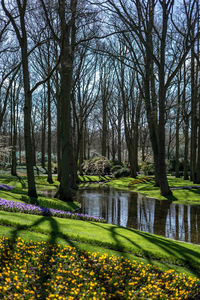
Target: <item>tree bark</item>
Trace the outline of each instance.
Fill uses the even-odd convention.
[[[21,5],[20,1],[17,1],[18,8],[20,21],[20,30],[13,17],[9,12],[5,6],[4,0],[1,0],[2,6],[6,14],[10,20],[14,29],[21,48],[22,68],[23,74],[24,96],[25,96],[24,111],[24,134],[25,146],[26,164],[27,170],[28,192],[29,197],[37,197],[34,174],[33,163],[33,159],[31,131],[31,122],[32,100],[32,95],[30,89],[30,77],[28,59],[27,35],[25,23],[25,16],[26,10],[27,0],[25,0]]]
[[[74,169],[73,152],[72,135],[71,112],[71,93],[73,69],[74,50],[75,34],[75,20],[77,1],[75,0],[71,0],[72,17],[71,20],[71,29],[69,23],[66,23],[65,16],[66,9],[65,8],[65,0],[59,0],[59,16],[60,20],[61,40],[61,69],[60,76],[61,80],[60,93],[60,99],[61,109],[60,113],[61,121],[60,120],[62,154],[61,161],[61,177],[59,191],[59,198],[64,201],[72,201],[72,188],[76,187]],[[70,45],[70,28],[72,31],[72,41]]]
[[[41,142],[41,164],[42,168],[45,168],[45,150],[46,146],[45,148],[46,138],[46,96],[44,93],[44,99],[42,115],[42,132],[41,139],[42,137]]]
[[[180,177],[179,170],[179,131],[180,123],[179,125],[180,119],[179,121],[180,115],[180,80],[178,80],[178,87],[177,104],[177,109],[176,126],[176,157],[175,174],[176,178],[179,178]]]
[[[197,142],[197,99],[196,95],[195,78],[195,71],[194,52],[194,44],[191,49],[191,142],[190,161],[191,172],[190,177],[191,179],[195,184],[196,180],[196,170]]]
[[[52,174],[51,157],[51,97],[50,84],[50,80],[48,80],[47,85],[47,105],[48,123],[48,176],[47,181],[51,184],[53,183]]]
[[[102,156],[106,157],[107,141],[107,103],[106,98],[105,100],[103,95],[102,100]]]

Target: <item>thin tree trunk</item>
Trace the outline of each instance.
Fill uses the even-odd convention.
[[[106,100],[104,99],[102,99],[102,123],[103,121],[102,126],[102,156],[106,157],[107,141],[107,109]]]
[[[179,121],[180,113],[180,82],[178,79],[178,88],[177,105],[177,109],[176,126],[176,157],[175,174],[176,178],[179,178],[180,177],[179,170],[179,130],[180,124],[179,126],[180,119]]]
[[[16,176],[17,174],[17,169],[16,154],[16,150],[17,136],[16,119],[16,110],[15,99],[15,95],[14,91],[11,95],[11,124],[12,132],[11,130],[12,150],[11,168],[11,175]]]
[[[41,164],[42,168],[45,168],[45,151],[46,135],[46,96],[44,93],[44,102],[43,106],[42,123],[42,132],[41,149]]]
[[[117,150],[118,158],[119,163],[121,163],[122,158],[121,157],[121,121],[122,117],[121,108],[121,101],[119,96],[118,99],[118,124],[117,128],[118,138]]]
[[[48,80],[47,87],[47,105],[48,123],[48,176],[47,180],[50,184],[53,183],[52,174],[51,157],[51,102],[50,85],[50,80]]]
[[[192,181],[195,182],[196,182],[196,165],[197,145],[197,104],[195,82],[195,77],[194,72],[195,74],[194,57],[194,46],[192,46],[191,51],[191,113],[192,111],[191,118],[191,147],[190,158],[191,172],[190,176]]]
[[[11,22],[14,29],[21,48],[21,54],[22,66],[23,76],[24,94],[25,98],[24,107],[24,137],[25,143],[26,165],[27,169],[28,191],[28,195],[31,197],[37,197],[34,174],[33,165],[32,139],[31,136],[31,122],[32,100],[32,95],[30,89],[30,77],[28,59],[28,55],[27,36],[25,22],[25,17],[27,1],[23,1],[23,4],[19,0],[17,3],[20,20],[20,30],[12,15],[7,9],[5,5],[4,0],[1,1],[3,9]]]

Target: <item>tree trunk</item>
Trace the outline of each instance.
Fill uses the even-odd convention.
[[[53,183],[52,174],[51,157],[51,101],[50,84],[50,80],[48,80],[47,91],[47,105],[48,123],[48,176],[47,181],[51,184]]]
[[[188,135],[189,129],[189,117],[188,117],[185,123],[184,136],[185,134],[185,140],[184,155],[184,180],[188,180],[189,179],[188,172],[188,153],[189,139]]]
[[[180,177],[179,170],[179,129],[180,125],[179,124],[180,120],[179,122],[180,110],[180,82],[178,79],[178,88],[177,105],[177,109],[176,126],[176,157],[175,174],[176,178],[179,178]]]
[[[45,151],[46,135],[46,96],[44,93],[44,102],[43,106],[42,123],[42,132],[41,149],[41,164],[42,168],[45,168]]]
[[[129,155],[130,169],[130,176],[134,178],[137,176],[137,168],[136,155],[135,146],[137,142],[134,140],[132,140],[128,142],[128,151]]]
[[[196,95],[195,78],[194,71],[195,73],[194,58],[194,46],[192,46],[191,51],[191,149],[190,156],[191,172],[190,176],[192,181],[195,183],[196,181],[196,164],[197,146],[197,102]]]
[[[106,100],[104,99],[102,99],[102,123],[103,121],[102,126],[102,156],[106,157],[107,141],[107,109]]]
[[[11,108],[11,120],[12,124],[11,125],[12,129],[11,133],[12,135],[12,154],[11,171],[11,175],[16,176],[17,174],[17,169],[16,152],[17,136],[16,119],[16,110],[15,99],[15,95],[12,95],[11,98],[12,103]]]
[[[34,124],[33,123],[31,124],[32,138],[33,152],[33,166],[36,166],[37,162],[36,157],[36,152],[35,137],[34,128]]]
[[[21,50],[21,56],[23,76],[24,94],[25,98],[24,107],[24,137],[25,143],[26,165],[27,169],[28,191],[28,195],[31,197],[37,197],[35,182],[34,176],[33,163],[33,156],[32,147],[33,149],[31,134],[31,122],[32,100],[32,95],[30,89],[30,77],[28,61],[27,32],[26,34],[25,18],[26,6],[27,2],[23,2],[23,6],[20,1],[17,2],[18,10],[20,17],[20,30],[18,27],[11,13],[7,9],[3,0],[2,1],[2,6],[6,14],[11,22],[16,33],[17,38],[19,42]]]
[[[73,149],[72,139],[71,108],[71,90],[72,84],[73,66],[73,62],[74,44],[70,45],[70,33],[69,22],[67,25],[65,18],[65,0],[60,0],[59,4],[59,13],[61,29],[61,69],[60,76],[61,80],[60,91],[61,117],[60,127],[61,131],[61,145],[62,149],[61,166],[61,177],[59,191],[59,199],[66,201],[72,201],[72,189],[76,186],[74,174]],[[76,9],[77,1],[71,0],[72,18],[70,23],[72,27],[72,35],[75,35],[75,21],[75,13]],[[72,40],[75,41],[75,37],[72,36]]]
[[[121,157],[121,121],[122,117],[121,110],[121,101],[119,96],[118,99],[118,125],[117,129],[118,137],[117,152],[118,158],[119,163],[121,163],[122,158]]]

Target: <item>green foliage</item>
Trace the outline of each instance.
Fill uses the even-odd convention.
[[[114,173],[119,170],[123,168],[122,167],[121,165],[115,165],[111,168],[111,172]]]
[[[130,176],[130,170],[129,169],[124,167],[125,168],[121,168],[115,171],[114,174],[115,178],[125,177]]]
[[[155,171],[154,164],[146,162],[144,162],[141,167],[141,171],[144,172],[145,175],[153,175]]]
[[[168,170],[170,172],[175,172],[176,166],[176,159],[174,159],[176,158],[172,159],[169,161]],[[179,171],[184,171],[184,160],[182,159],[180,160],[179,161]],[[188,165],[189,167],[189,163],[188,161]]]
[[[111,161],[112,166],[114,166],[118,165],[123,166],[123,163],[121,162],[118,161],[120,160],[115,160],[117,159]]]

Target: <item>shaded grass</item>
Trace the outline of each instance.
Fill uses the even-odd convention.
[[[85,175],[81,176],[79,175],[78,177],[81,182],[103,182],[107,181],[111,179],[109,176],[103,176]]]
[[[9,225],[16,227],[16,233],[25,230],[30,230],[36,232],[50,235],[54,240],[61,239],[67,240],[71,239],[76,241],[88,243],[89,245],[108,248],[118,251],[131,253],[142,258],[144,258],[150,263],[155,260],[158,260],[161,264],[166,265],[172,264],[184,267],[186,271],[190,272],[197,276],[199,275],[200,267],[200,246],[175,241],[151,234],[138,231],[134,229],[124,228],[110,224],[102,224],[77,220],[65,219],[22,214],[23,213],[11,213],[2,211],[0,214],[0,224]]]

